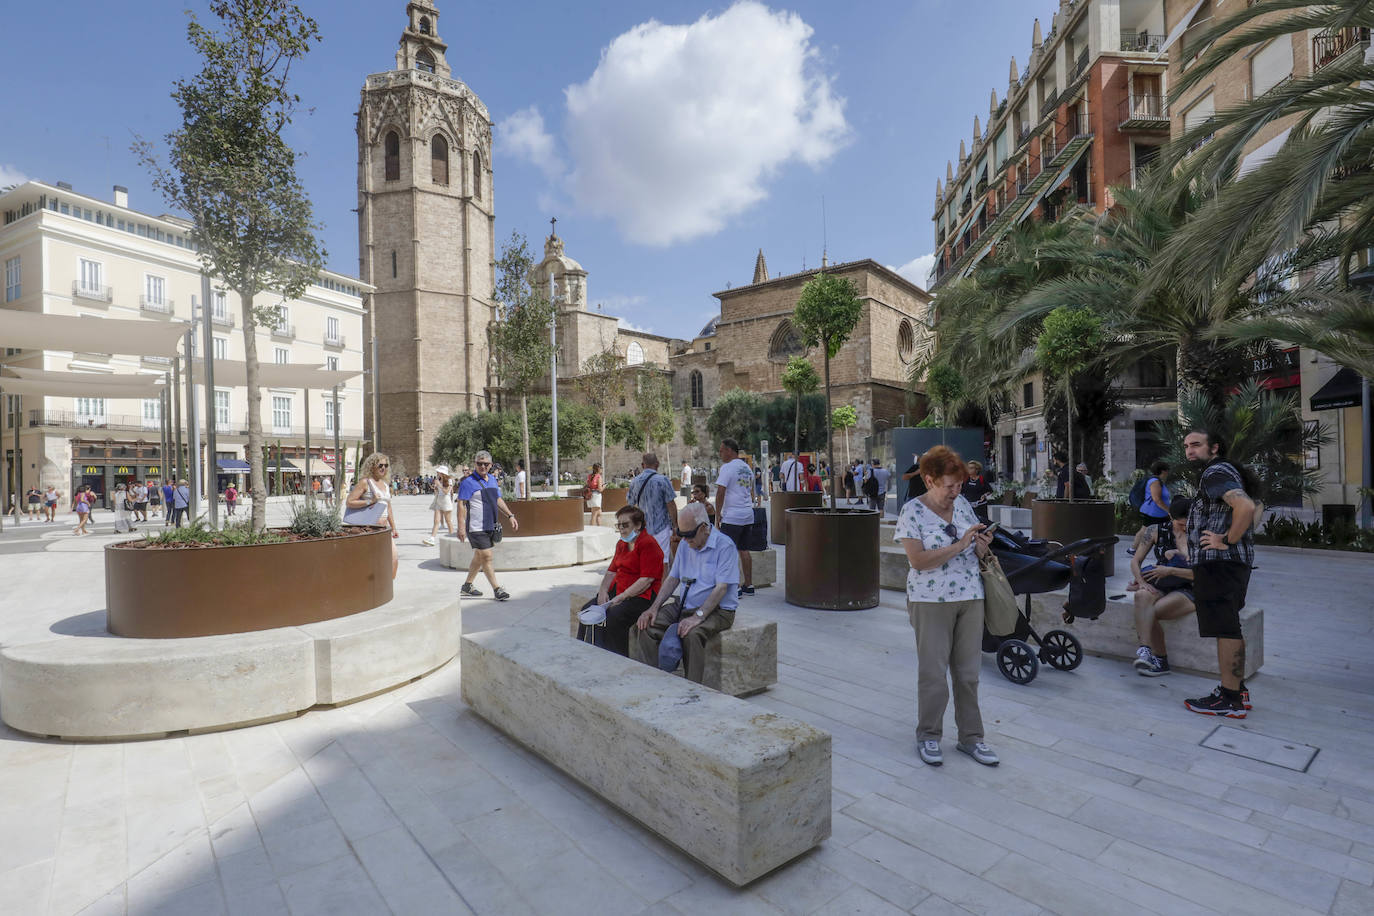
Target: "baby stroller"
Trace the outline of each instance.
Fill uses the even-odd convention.
[[[999,528],[993,535],[992,547],[1015,594],[1025,594],[1024,611],[1019,614],[1015,630],[1009,635],[995,636],[984,629],[982,650],[996,653],[998,668],[1007,679],[1018,684],[1029,684],[1037,675],[1040,661],[1063,671],[1074,670],[1081,662],[1083,653],[1080,641],[1067,630],[1053,629],[1041,636],[1033,629],[1030,618],[1032,596],[1069,586],[1069,596],[1064,615],[1066,625],[1078,617],[1095,620],[1106,608],[1105,578],[1102,554],[1119,540],[1115,536],[1081,539],[1066,545],[1024,538],[1014,532]],[[1032,650],[1028,639],[1040,647],[1038,652]]]

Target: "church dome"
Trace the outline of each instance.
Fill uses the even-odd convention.
[[[708,337],[716,335],[716,326],[720,318],[719,313],[709,320],[699,333],[697,337]]]

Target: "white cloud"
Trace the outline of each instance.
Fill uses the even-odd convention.
[[[623,330],[632,331],[651,334],[656,333],[653,329],[647,327],[641,326],[622,317],[618,322],[618,327]]]
[[[13,185],[23,184],[31,179],[18,169],[0,162],[0,189]]]
[[[767,197],[767,182],[785,165],[796,160],[816,168],[830,159],[849,139],[843,99],[836,96],[810,41],[813,30],[795,13],[772,11],[753,0],[744,0],[718,15],[706,15],[690,25],[667,25],[650,20],[613,39],[588,81],[567,87],[565,137],[572,166],[565,186],[579,206],[612,219],[626,238],[658,247],[715,233],[729,221]],[[534,131],[536,113],[519,121],[507,142],[544,158],[544,136]]]
[[[936,256],[933,252],[915,258],[899,267],[888,267],[923,289],[929,290],[932,282],[932,275],[936,262]]]
[[[554,139],[546,129],[542,115],[536,106],[531,106],[514,113],[497,125],[497,144],[514,157],[526,160],[542,170],[549,180],[558,181],[566,169],[556,150]]]

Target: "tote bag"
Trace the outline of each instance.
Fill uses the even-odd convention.
[[[980,573],[984,588],[985,614],[985,626],[989,634],[996,636],[1008,636],[1015,632],[1019,617],[1019,613],[1015,594],[995,554],[991,552],[979,560]]]
[[[367,481],[369,490],[375,501],[365,507],[357,508],[347,508],[342,517],[344,525],[363,526],[374,526],[381,525],[387,510],[387,503],[377,498],[377,494],[371,481]]]

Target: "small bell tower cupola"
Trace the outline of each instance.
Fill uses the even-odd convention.
[[[432,73],[445,78],[451,78],[451,69],[446,59],[447,45],[438,37],[437,22],[440,13],[432,0],[412,0],[407,4],[408,25],[401,37],[396,57],[396,70],[416,70]]]

